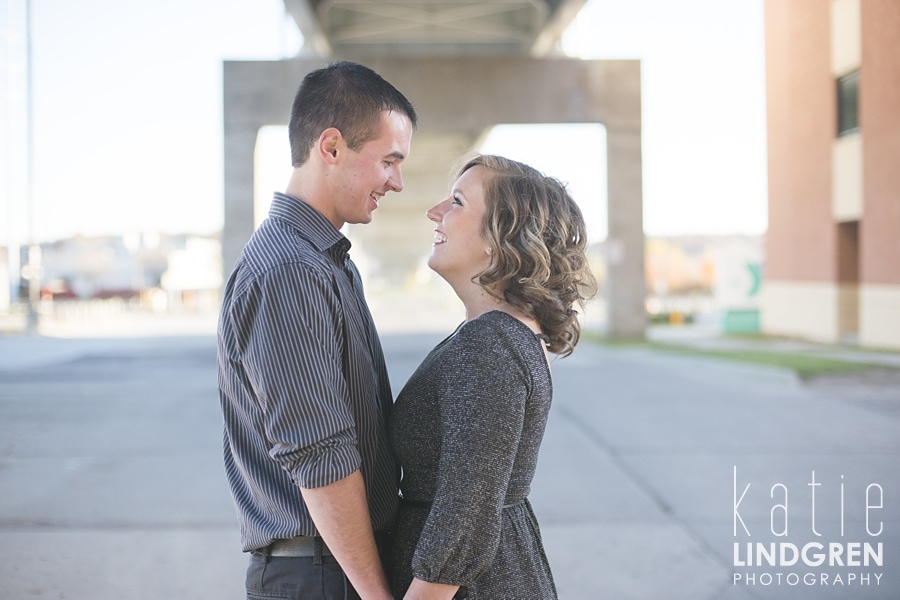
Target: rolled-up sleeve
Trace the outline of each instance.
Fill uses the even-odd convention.
[[[342,370],[343,352],[342,342],[343,314],[340,300],[330,275],[303,263],[291,263],[274,268],[261,275],[232,308],[241,359],[262,411],[269,454],[289,474],[296,485],[305,488],[321,487],[343,478],[360,468],[357,434],[351,412],[347,386]]]

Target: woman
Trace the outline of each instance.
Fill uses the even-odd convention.
[[[585,256],[586,235],[583,217],[562,184],[523,164],[496,156],[477,156],[462,168],[449,197],[427,211],[428,218],[437,224],[429,266],[447,281],[466,307],[466,321],[428,355],[398,396],[392,416],[391,442],[403,467],[401,504],[390,568],[394,596],[410,600],[464,598],[479,600],[557,598],[556,591],[533,512],[526,498],[535,469],[553,392],[547,353],[570,355],[579,338],[580,328],[574,308],[597,290]]]

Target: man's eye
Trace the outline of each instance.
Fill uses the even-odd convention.
[[[454,196],[453,199],[453,204],[463,205],[459,197],[458,196]]]

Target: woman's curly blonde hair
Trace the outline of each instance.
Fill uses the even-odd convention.
[[[598,286],[585,253],[587,243],[586,226],[581,211],[561,182],[517,161],[494,155],[477,155],[460,168],[459,175],[478,165],[489,171],[484,184],[485,213],[483,223],[483,234],[491,249],[491,264],[472,279],[496,300],[504,300],[538,321],[543,333],[549,337],[548,351],[564,356],[571,354],[579,339],[581,330],[576,306],[583,308],[585,301],[597,294]]]

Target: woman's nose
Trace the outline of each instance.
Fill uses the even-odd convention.
[[[443,206],[445,204],[445,200],[435,205],[426,211],[426,217],[430,220],[437,223],[441,222],[444,211]]]

